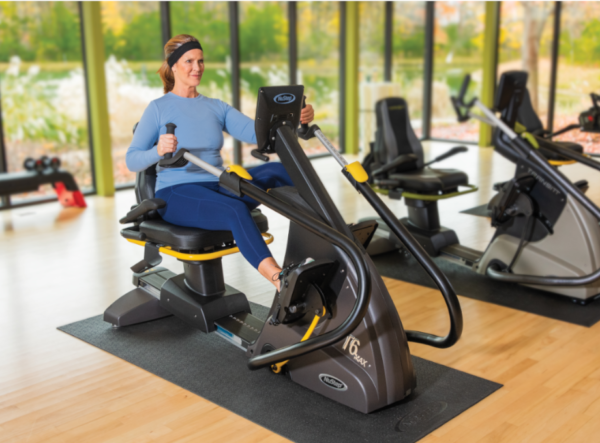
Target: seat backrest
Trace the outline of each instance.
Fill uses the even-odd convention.
[[[501,75],[498,86],[495,93],[494,104],[494,109],[500,112],[502,121],[510,127],[514,127],[518,117],[518,114],[526,92],[526,86],[528,75],[526,71],[507,71]],[[506,158],[513,162],[517,162],[520,158],[519,154],[515,151],[508,136],[502,132],[498,127],[493,130],[492,143],[496,151]]]
[[[504,123],[513,129],[517,121],[518,115],[526,90],[526,86],[528,75],[526,71],[507,71],[501,75],[498,86],[496,90],[494,101],[494,108],[501,113],[501,118]]]
[[[153,164],[145,170],[136,173],[135,190],[136,199],[138,204],[147,199],[151,199],[155,197],[155,189],[157,174],[156,168],[158,164]],[[132,132],[135,133],[139,122],[133,126]]]
[[[409,154],[413,154],[418,157],[417,168],[423,168],[423,148],[411,125],[408,106],[405,100],[399,97],[392,97],[379,100],[376,105],[377,132],[374,153],[377,162],[383,165],[390,162],[400,155]]]
[[[136,197],[138,204],[147,199],[151,199],[155,197],[155,188],[157,176],[156,163],[145,170],[136,173],[135,192]]]
[[[528,89],[525,89],[522,101],[519,108],[518,113],[517,121],[525,126],[528,132],[541,131],[544,129],[543,124],[533,107]]]

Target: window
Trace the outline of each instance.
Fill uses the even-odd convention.
[[[115,185],[131,184],[135,179],[135,173],[128,171],[125,161],[126,152],[131,142],[133,126],[141,117],[145,109],[151,101],[163,95],[162,82],[157,72],[163,60],[163,53],[159,7],[158,2],[102,2],[102,15],[105,49],[107,60],[105,66],[110,124]]]
[[[369,150],[369,143],[373,141],[376,128],[375,105],[378,100],[387,97],[400,94],[399,88],[394,83],[384,83],[384,58],[385,2],[360,2],[359,7],[359,49],[360,53],[359,58],[359,132],[360,148],[363,153]]]
[[[231,80],[230,34],[227,2],[170,2],[170,11],[172,30],[172,35],[187,34],[192,35],[198,39],[202,45],[205,62],[205,70],[198,91],[205,96],[219,99],[230,105],[232,101]],[[224,132],[224,145],[221,153],[225,165],[233,163],[233,138]]]
[[[455,140],[478,141],[478,123],[473,120],[466,123],[459,123],[451,103],[450,97],[458,93],[465,75],[470,73],[472,78],[468,94],[480,95],[482,79],[485,2],[455,2],[435,2],[434,50],[434,61],[432,93],[431,137]]]
[[[312,104],[315,110],[315,123],[319,125],[325,135],[337,146],[339,142],[339,129],[340,125],[339,116],[339,47],[340,25],[339,2],[299,2],[297,7],[298,57],[298,83],[304,85],[308,102]],[[313,142],[306,143],[302,142],[308,155],[327,152],[323,146],[317,146]]]
[[[545,125],[547,117],[551,64],[551,48],[553,36],[553,24],[554,2],[502,2],[500,16],[501,20],[499,38],[499,55],[498,78],[503,72],[511,70],[523,70],[529,73],[527,87],[529,91],[534,108]]]
[[[241,109],[244,114],[253,119],[255,118],[258,89],[263,86],[289,85],[289,49],[287,6],[286,2],[239,2],[239,19],[241,98]],[[242,164],[246,165],[258,162],[249,153],[257,146],[244,143],[242,147]]]
[[[82,59],[79,12],[77,2],[1,2],[0,7],[0,95],[2,101],[2,116],[8,172],[23,171],[23,161],[29,157],[38,158],[43,155],[61,158],[62,167],[73,174],[81,190],[91,190],[93,185],[88,137],[86,94]],[[44,185],[39,191],[10,196],[13,204],[54,195],[51,185]]]
[[[399,95],[407,101],[412,126],[419,138],[422,134],[423,103],[424,77],[425,35],[425,2],[394,2],[393,19],[393,50],[392,77],[393,83],[399,86]]]
[[[554,131],[573,123],[577,123],[579,114],[592,106],[590,93],[600,94],[600,2],[562,2],[561,26],[555,107]],[[561,140],[568,140],[582,144],[587,152],[600,152],[600,134],[583,133],[575,129],[557,138]]]

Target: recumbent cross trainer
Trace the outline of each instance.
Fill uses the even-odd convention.
[[[121,231],[125,239],[144,246],[144,259],[133,267],[135,289],[124,295],[106,310],[104,318],[117,328],[173,314],[204,332],[214,332],[246,352],[250,370],[269,366],[273,372],[286,374],[295,382],[327,397],[364,413],[368,413],[401,400],[412,393],[416,385],[416,376],[410,356],[408,340],[443,348],[452,346],[462,334],[462,315],[457,297],[447,279],[403,227],[396,226],[398,234],[413,250],[426,270],[439,285],[450,313],[450,332],[443,337],[416,331],[405,331],[387,289],[366,251],[375,223],[347,225],[342,217],[298,142],[298,127],[303,95],[303,86],[260,88],[255,124],[258,144],[257,155],[277,153],[296,186],[272,189],[267,193],[252,185],[251,173],[238,166],[231,166],[224,171],[208,164],[181,148],[170,158],[162,158],[160,167],[182,167],[189,161],[217,176],[221,186],[239,195],[247,195],[289,219],[290,227],[284,266],[290,285],[276,294],[266,322],[253,316],[246,295],[224,284],[220,257],[237,251],[230,233],[180,227],[164,222],[156,212],[166,202],[153,198],[152,170],[137,174],[136,193],[138,204],[120,222],[133,224]],[[161,254],[173,255],[184,263],[184,274],[178,276],[158,266]],[[266,237],[267,221],[263,215],[255,214],[255,221]],[[371,196],[384,217],[389,212],[373,192]],[[302,133],[307,139],[314,135],[314,126]],[[362,168],[347,168],[359,177]],[[314,258],[313,262],[299,266],[308,256]],[[364,180],[358,180],[356,186],[364,186]],[[285,94],[286,100],[275,100]]]

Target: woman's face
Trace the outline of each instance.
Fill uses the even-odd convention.
[[[193,49],[186,52],[177,62],[172,68],[174,75],[176,84],[178,83],[183,84],[186,86],[195,87],[199,85],[204,71],[204,66],[203,51],[199,49]]]

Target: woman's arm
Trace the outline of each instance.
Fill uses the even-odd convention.
[[[222,102],[224,106],[225,119],[224,130],[238,140],[248,143],[256,143],[256,137],[254,124],[254,120],[246,116],[234,108],[227,104]],[[313,107],[308,103],[305,108],[302,109],[301,116],[301,123],[309,123],[313,121],[314,117],[314,112]]]
[[[133,172],[143,171],[152,165],[158,162],[161,158],[154,144],[158,141],[160,129],[159,122],[159,115],[157,105],[152,101],[144,112],[135,131],[132,142],[126,154],[126,163],[129,170]]]
[[[228,104],[221,102],[223,107],[224,117],[224,125],[223,130],[238,140],[243,142],[255,144],[257,141],[255,131],[254,120],[248,117]]]

